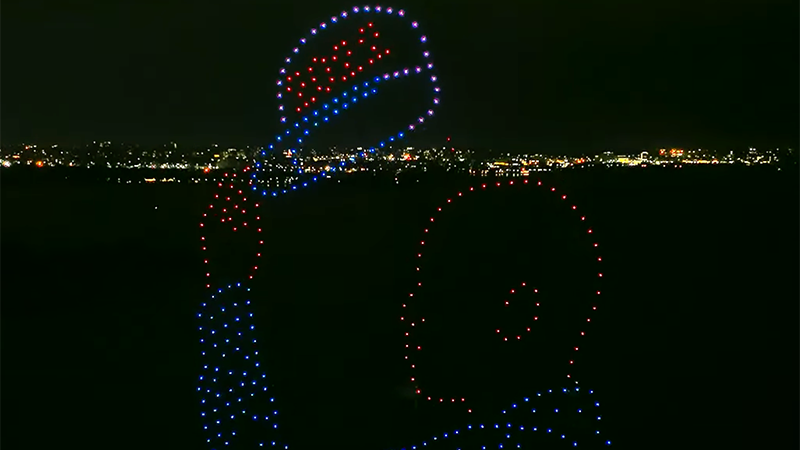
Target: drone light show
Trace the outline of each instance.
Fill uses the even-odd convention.
[[[358,165],[358,157],[318,174],[306,175],[292,155],[323,129],[334,129],[351,112],[363,107],[389,87],[411,78],[421,79],[426,87],[425,104],[412,104],[419,112],[361,153],[361,159],[382,151],[420,129],[435,115],[441,92],[427,38],[419,25],[401,9],[378,6],[362,6],[338,13],[309,28],[282,62],[273,85],[281,130],[254,163],[241,170],[228,170],[199,222],[205,294],[197,314],[202,363],[197,386],[204,439],[208,448],[293,448],[285,429],[280,398],[273,391],[262,345],[256,332],[259,322],[254,310],[253,279],[271,275],[259,267],[262,259],[269,256],[269,239],[263,225],[264,204],[342,173],[345,166]],[[404,360],[409,374],[407,378],[422,408],[431,408],[453,420],[422,441],[411,435],[403,448],[372,442],[368,445],[377,449],[415,450],[424,448],[461,449],[535,448],[531,443],[549,443],[554,446],[575,447],[606,446],[612,444],[602,432],[600,406],[592,387],[584,386],[573,368],[579,365],[584,342],[591,338],[602,290],[593,287],[590,309],[574,311],[576,328],[568,343],[562,366],[551,369],[561,374],[557,385],[533,386],[496,410],[485,408],[467,394],[446,392],[428,384],[420,357],[428,348],[425,339],[418,336],[420,330],[437,327],[437,321],[427,320],[420,299],[436,302],[426,294],[422,279],[428,269],[426,249],[437,240],[439,223],[447,220],[448,211],[484,191],[498,196],[511,189],[538,189],[558,198],[580,229],[590,236],[597,267],[594,283],[602,280],[601,260],[594,230],[586,226],[586,217],[557,188],[529,179],[472,185],[446,199],[428,219],[415,253],[418,260],[414,270],[420,277],[415,289],[404,294],[402,313],[404,348],[398,356]],[[546,309],[551,295],[532,279],[523,279],[503,287],[505,297],[485,299],[489,306],[512,311],[524,302],[528,307],[520,324],[485,323],[488,338],[508,346],[525,342],[542,322],[550,320]],[[276,153],[288,155],[297,178],[295,183],[277,188],[263,184],[268,157]],[[329,448],[350,448],[355,443],[331,442]],[[558,425],[573,418],[579,429]],[[336,31],[347,38],[328,39]],[[358,425],[354,423],[354,436],[358,436]],[[406,30],[403,37],[395,30]]]

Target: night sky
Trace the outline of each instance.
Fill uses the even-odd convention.
[[[587,1],[413,0],[384,6],[403,8],[426,32],[442,84],[442,106],[431,124],[414,143],[435,145],[451,135],[455,145],[503,150],[578,153],[606,150],[636,150],[664,146],[730,148],[797,145],[798,135],[798,11],[797,1]],[[2,143],[77,143],[100,140],[152,143],[175,141],[192,145],[214,142],[241,145],[266,145],[278,129],[274,82],[283,58],[307,30],[352,4],[327,1],[174,1],[145,2],[128,0],[67,2],[32,0],[2,7]],[[386,105],[387,117],[374,119],[403,122],[406,118],[393,117],[391,105]]]

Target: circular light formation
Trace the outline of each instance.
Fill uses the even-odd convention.
[[[444,396],[425,387],[425,380],[420,377],[420,362],[418,356],[425,346],[421,341],[415,340],[414,336],[424,333],[421,329],[425,327],[436,327],[436,322],[426,321],[423,313],[410,313],[421,309],[413,307],[412,302],[419,301],[419,295],[424,289],[421,275],[425,270],[426,264],[436,265],[436,262],[426,262],[424,251],[432,238],[436,238],[435,226],[441,223],[441,217],[454,207],[456,202],[464,202],[469,194],[516,185],[514,180],[507,183],[499,182],[470,187],[452,196],[435,208],[432,216],[426,219],[419,246],[414,252],[417,262],[413,270],[416,277],[415,287],[402,302],[400,321],[404,326],[403,357],[409,369],[408,379],[411,383],[415,394],[425,401],[435,405],[457,405],[467,413],[474,413],[474,407],[467,398],[459,396]],[[589,326],[594,324],[592,319],[598,309],[598,301],[602,291],[596,286],[592,286],[587,293],[594,300],[575,320],[580,325],[575,333],[572,350],[565,356],[565,382],[569,387],[547,390],[545,394],[564,394],[563,400],[587,391],[581,389],[573,371],[581,345],[588,335]],[[543,427],[530,425],[548,419],[538,417],[534,399],[531,405],[521,406],[532,399],[525,397],[500,413],[513,415],[514,424],[507,423],[508,433],[505,440],[488,448],[502,448],[507,444],[511,448],[521,448],[521,442],[513,442],[512,434],[519,440],[525,439],[523,431],[545,431]],[[524,334],[531,331],[541,317],[536,313],[530,316],[530,324],[525,329],[507,333],[500,327],[494,327],[494,334],[504,342],[521,341]],[[501,307],[511,307],[513,297],[523,292],[537,296],[540,289],[530,286],[525,281],[509,289],[507,298],[500,302]],[[611,445],[610,441],[600,438],[599,422],[594,423],[591,445]],[[535,184],[526,179],[515,182],[519,186],[532,186],[555,194],[556,187],[547,188],[539,179]],[[585,228],[586,216],[579,214],[577,205],[566,205],[565,209],[573,214],[581,228]],[[563,408],[554,408],[554,413],[569,414],[583,414],[584,408],[570,409],[566,400]],[[441,435],[442,438],[459,436],[464,431],[463,427]],[[589,248],[596,253],[599,246],[597,242],[592,241]],[[486,425],[468,426],[466,430],[484,429]],[[594,254],[593,261],[598,264],[603,260],[599,254]],[[572,436],[572,446],[578,447],[578,437]],[[537,298],[533,304],[536,309],[542,304]],[[594,410],[595,421],[600,421],[601,416]],[[569,430],[559,437],[566,440]],[[596,267],[598,277],[602,277],[601,269]],[[567,195],[559,195],[560,200],[566,201]],[[599,408],[599,402],[591,401],[595,408]],[[546,429],[546,433],[553,433],[553,427]],[[593,234],[592,229],[586,228],[587,234]],[[588,390],[588,394],[594,394],[594,390]],[[500,424],[494,424],[494,428],[499,428]],[[540,391],[535,397],[543,396]],[[420,444],[427,447],[427,441]]]
[[[292,49],[292,55],[284,59],[286,65],[278,70],[279,76],[276,81],[279,117],[280,124],[288,124],[287,128],[275,136],[275,143],[269,145],[268,149],[273,150],[280,145],[286,146],[288,152],[294,153],[312,131],[362,101],[377,93],[378,86],[387,81],[432,71],[434,67],[430,51],[425,48],[427,38],[418,31],[418,22],[411,22],[409,28],[418,38],[420,47],[417,55],[420,59],[410,66],[398,67],[390,48],[381,43],[378,24],[368,18],[377,14],[405,18],[405,11],[388,8],[364,6],[352,8],[351,13],[345,11],[309,30],[310,36],[299,39],[299,46]],[[361,14],[367,22],[364,26],[357,26],[358,39],[349,41],[343,40],[331,43],[330,51],[310,56],[310,62],[300,64],[299,57],[310,40],[335,26],[340,28],[346,26],[356,14]],[[433,85],[432,104],[404,128],[380,141],[375,147],[370,147],[362,156],[386,147],[388,142],[404,138],[407,131],[412,131],[434,113],[433,108],[440,105],[438,79],[434,74],[427,77]]]
[[[446,209],[452,208],[455,201],[462,201],[471,194],[480,191],[507,186],[514,186],[516,181],[512,180],[507,183],[482,184],[478,187],[472,186],[448,199],[440,206],[436,207],[433,215],[426,221],[426,225],[423,231],[423,237],[415,254],[418,261],[414,271],[417,278],[416,289],[408,294],[408,298],[402,305],[403,311],[399,321],[407,325],[404,331],[405,342],[404,347],[404,358],[410,366],[411,374],[410,378],[414,383],[414,392],[429,401],[447,402],[454,403],[458,400],[454,397],[446,398],[429,393],[422,388],[418,378],[419,368],[413,353],[422,350],[422,345],[412,338],[419,333],[420,326],[431,326],[430,322],[425,323],[424,316],[410,317],[406,312],[410,304],[423,288],[422,278],[425,243],[433,233],[434,227],[437,223],[437,217],[445,213]],[[584,328],[592,323],[592,317],[598,308],[596,300],[584,314],[588,315],[580,320]],[[504,334],[499,327],[495,332],[505,341],[522,340],[522,333],[517,333],[512,335]],[[574,380],[571,370],[577,355],[568,355],[569,362],[566,377],[576,385],[578,381]],[[586,216],[577,214],[577,205],[570,205],[567,210],[576,214],[575,218],[582,222],[586,221]],[[555,194],[557,188],[543,186],[542,180],[537,180],[535,186]],[[576,338],[576,343],[586,337],[588,332],[584,329],[580,329]],[[597,287],[592,287],[591,293],[598,301],[602,291]],[[522,282],[519,288],[510,289],[509,295],[516,294],[518,289],[525,289],[528,283]],[[520,186],[534,185],[527,178],[516,184]],[[602,261],[602,257],[598,254],[592,258],[598,264]],[[507,307],[511,305],[511,300],[503,300],[503,306]],[[534,322],[539,320],[539,315],[533,315],[530,319]],[[590,248],[597,249],[599,244],[593,241]],[[597,271],[598,278],[602,278],[602,273],[598,266]],[[559,194],[560,199],[565,201],[568,196]],[[466,402],[465,398],[458,396],[459,402]],[[538,294],[538,289],[530,288],[534,294]],[[464,406],[471,412],[471,408],[468,403]],[[579,351],[579,346],[574,346],[574,352]],[[592,229],[588,228],[587,233],[592,235]],[[531,328],[527,326],[525,332],[530,332]],[[539,307],[540,303],[536,301],[535,306]]]

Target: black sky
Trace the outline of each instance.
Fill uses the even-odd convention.
[[[450,134],[458,145],[500,149],[573,152],[665,146],[708,147],[786,146],[798,144],[798,10],[797,1],[678,1],[458,0],[412,0],[390,5],[405,8],[427,33],[443,87],[441,111],[417,142],[434,144]],[[278,129],[274,83],[276,70],[297,39],[311,27],[352,4],[328,1],[174,1],[147,2],[126,0],[69,2],[30,0],[2,7],[2,107],[0,139],[4,145],[21,142],[64,143],[103,140],[153,142],[267,144]]]

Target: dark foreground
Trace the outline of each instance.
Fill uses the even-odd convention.
[[[723,169],[567,172],[548,177],[584,210],[603,246],[608,295],[592,360],[597,371],[590,375],[603,400],[607,432],[618,448],[797,448],[798,394],[798,219],[797,178],[782,172]],[[16,448],[55,448],[67,445],[90,449],[125,448],[178,449],[202,448],[196,383],[199,361],[195,315],[203,294],[197,227],[200,211],[212,193],[203,185],[128,185],[40,182],[4,184],[2,191],[2,236],[3,444]],[[275,202],[268,219],[269,253],[254,294],[268,368],[292,448],[381,449],[417,443],[408,437],[439,418],[407,399],[399,326],[400,305],[413,277],[413,248],[432,209],[452,193],[483,180],[406,178],[397,185],[390,179],[360,179],[322,185]],[[500,206],[489,201],[459,217],[438,257],[445,266],[471,259],[506,261],[487,265],[484,278],[501,286],[517,277],[539,278],[572,251],[568,226],[522,197]],[[472,347],[456,352],[432,374],[441,385],[461,383],[474,391],[522,388],[525,380],[512,376],[526,367],[480,364],[487,352]],[[441,310],[450,302],[466,304],[464,323],[478,322],[477,293],[454,281],[442,296]],[[547,354],[523,353],[518,359],[541,368]],[[439,276],[455,280],[473,265],[464,264]],[[507,210],[514,217],[492,220]],[[515,222],[532,224],[512,231]],[[452,335],[466,332],[453,324]],[[564,275],[555,269],[546,279]]]

